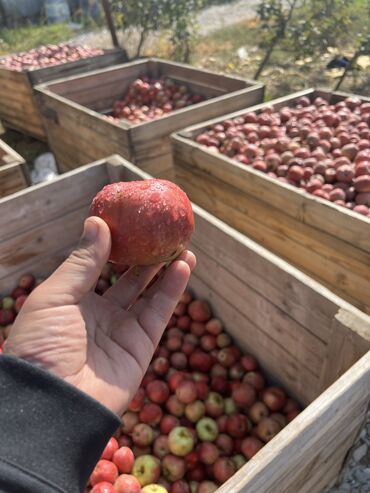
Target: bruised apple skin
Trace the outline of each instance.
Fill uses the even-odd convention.
[[[194,230],[194,218],[191,204],[186,194],[176,185],[170,181],[157,179],[116,183],[105,186],[94,198],[90,210],[90,215],[101,217],[108,224],[112,238],[112,244],[110,262],[131,266],[136,265],[150,265],[170,261],[178,256],[185,248],[189,241]]]

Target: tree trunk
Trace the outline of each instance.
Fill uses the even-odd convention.
[[[149,32],[145,29],[143,29],[140,34],[140,37],[138,45],[135,56],[134,58],[138,58],[140,56],[143,45],[147,37],[148,33]]]
[[[282,20],[282,24],[276,35],[273,39],[262,61],[257,70],[256,74],[255,74],[253,79],[258,80],[265,66],[267,65],[274,50],[279,41],[285,37],[286,28],[291,19],[298,0],[294,0],[291,4],[286,18]]]

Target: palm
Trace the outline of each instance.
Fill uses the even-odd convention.
[[[195,257],[189,252],[184,252],[181,257],[167,268],[164,275],[145,291],[146,286],[161,267],[160,265],[141,268],[139,275],[133,268],[123,275],[120,280],[102,296],[97,295],[91,285],[86,289],[67,289],[72,261],[67,262],[32,293],[18,316],[6,345],[6,352],[22,357],[43,367],[90,395],[118,414],[122,413],[138,387],[166,325],[186,285],[190,268],[194,267]],[[82,273],[73,271],[73,279]]]

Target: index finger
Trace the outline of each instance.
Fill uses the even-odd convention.
[[[182,255],[180,259],[174,261],[165,271],[163,277],[157,280],[154,284],[133,306],[130,310],[130,313],[135,314],[137,321],[150,338],[156,348],[170,318],[186,287],[190,277],[191,271],[195,268],[196,260],[194,254],[189,251]]]

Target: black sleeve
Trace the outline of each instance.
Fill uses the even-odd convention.
[[[108,440],[120,424],[118,417],[93,399],[48,372],[20,359],[10,356],[0,355],[0,492],[33,493],[45,493],[58,492],[79,493],[84,490],[86,483]]]

